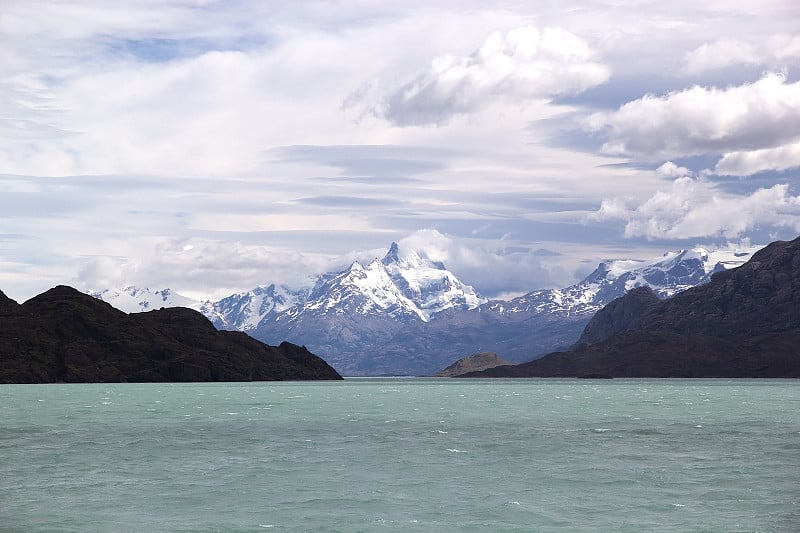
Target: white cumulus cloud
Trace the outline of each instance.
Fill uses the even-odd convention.
[[[744,64],[759,64],[760,58],[755,45],[739,40],[727,39],[704,44],[686,54],[684,62],[684,70],[690,74],[696,74],[733,65]]]
[[[667,161],[660,166],[656,169],[656,173],[661,176],[666,177],[676,178],[690,176],[693,174],[688,168],[679,166],[671,161]]]
[[[719,160],[714,169],[714,173],[718,175],[747,176],[767,171],[781,171],[800,166],[800,141],[775,148],[747,151],[739,151],[727,153]]]
[[[648,239],[681,239],[718,236],[736,238],[759,225],[769,225],[792,228],[800,232],[800,196],[792,196],[788,184],[778,184],[768,188],[762,188],[747,196],[726,196],[718,193],[710,183],[688,177],[681,177],[674,181],[670,190],[657,192],[638,206],[631,206],[628,200],[621,198],[604,199],[599,210],[591,216],[591,220],[621,220],[625,222],[625,237],[644,237]]]
[[[663,96],[648,95],[625,104],[616,111],[593,113],[586,122],[587,129],[607,135],[607,141],[603,146],[604,153],[648,159],[659,159],[706,154],[719,154],[743,150],[757,150],[777,147],[796,141],[800,135],[800,82],[788,83],[784,74],[768,74],[756,82],[722,89],[697,86]]]
[[[413,76],[411,80],[387,91],[372,108],[372,112],[399,126],[443,124],[455,115],[472,113],[485,105],[490,99],[505,98],[517,102],[551,98],[559,95],[574,94],[604,83],[609,79],[610,69],[596,59],[596,54],[581,38],[561,28],[547,28],[541,31],[531,25],[503,33],[495,32],[486,39],[482,46],[468,56],[444,55],[435,58],[428,69]]]
[[[527,246],[521,246],[510,237],[488,240],[476,238],[458,237],[430,228],[414,231],[398,240],[400,256],[412,252],[419,253],[431,260],[441,262],[463,282],[471,285],[483,296],[492,298],[509,294],[516,295],[529,291],[534,287],[551,286],[564,286],[574,281],[574,263],[567,266],[558,264],[560,257],[536,257]],[[354,252],[343,257],[339,264],[342,269],[352,260],[369,261],[386,253],[386,248]]]

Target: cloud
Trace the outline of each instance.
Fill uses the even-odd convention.
[[[706,43],[686,54],[684,70],[689,74],[696,74],[733,65],[744,64],[759,64],[761,60],[755,46],[746,42],[728,39],[716,41],[712,43]]]
[[[588,130],[608,136],[603,148],[604,153],[646,159],[658,159],[707,154],[716,154],[744,150],[757,150],[776,147],[793,142],[800,137],[800,82],[788,83],[784,74],[768,74],[756,82],[722,89],[696,86],[661,97],[649,95],[625,104],[616,111],[593,113],[584,124]]]
[[[437,172],[446,169],[446,161],[460,155],[458,150],[433,149],[429,147],[393,145],[338,145],[316,146],[310,145],[277,147],[269,152],[282,162],[317,164],[338,168],[346,177],[402,177],[409,178],[417,175]]]
[[[416,75],[409,81],[387,91],[372,108],[372,112],[398,126],[444,124],[456,115],[472,113],[485,106],[490,100],[505,99],[517,102],[546,99],[561,95],[575,94],[606,82],[611,74],[609,68],[596,60],[596,53],[579,37],[561,28],[547,28],[541,31],[531,25],[504,32],[495,32],[487,38],[481,47],[468,56],[444,55],[435,58],[428,69]],[[369,92],[371,85],[364,85],[344,101],[350,106]]]
[[[666,177],[677,178],[689,176],[693,173],[687,168],[681,167],[677,165],[671,161],[667,161],[660,166],[656,169],[656,173],[661,176]]]
[[[90,257],[86,258],[77,275],[77,284],[84,289],[97,289],[135,285],[160,289],[169,288],[188,295],[201,295],[205,297],[223,297],[235,292],[274,282],[300,286],[309,282],[308,276],[314,273],[316,268],[322,269],[328,264],[324,256],[261,245],[250,245],[233,241],[219,241],[196,238],[167,238],[154,240],[141,240],[133,244],[136,254],[129,257],[119,255]]]
[[[747,196],[723,196],[716,192],[712,184],[689,177],[681,177],[673,181],[670,191],[658,191],[637,207],[629,207],[629,201],[622,198],[605,199],[599,210],[589,217],[592,221],[621,220],[625,222],[624,237],[644,237],[648,239],[682,239],[717,236],[736,238],[757,227],[763,225],[792,228],[800,232],[800,196],[792,196],[788,184],[778,184],[768,188],[762,188]]]
[[[768,171],[781,171],[800,166],[800,142],[795,142],[781,147],[749,151],[741,151],[726,153],[715,166],[714,173],[718,175],[747,176]]]
[[[788,61],[800,59],[800,35],[778,34],[768,38],[762,43],[756,44],[736,39],[721,39],[709,43],[705,43],[691,51],[686,53],[684,60],[684,71],[688,74],[693,75],[737,65],[768,65],[772,67],[781,65]]]
[[[398,241],[401,254],[410,251],[421,252],[433,261],[440,261],[461,280],[474,286],[483,296],[495,297],[507,291],[517,294],[530,291],[538,287],[553,286],[572,281],[572,272],[549,266],[546,260],[554,258],[536,255],[536,251],[525,247],[519,247],[510,239],[488,240],[461,238],[442,233],[434,229],[424,229],[410,234]]]
[[[296,199],[294,202],[300,204],[346,210],[370,208],[378,208],[397,207],[403,205],[400,200],[385,198],[379,198],[356,196],[314,196]]]

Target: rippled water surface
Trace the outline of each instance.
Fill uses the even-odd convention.
[[[309,383],[20,385],[0,385],[0,532],[61,531],[426,531],[800,531],[800,381],[643,380],[510,380],[353,379],[343,382]]]

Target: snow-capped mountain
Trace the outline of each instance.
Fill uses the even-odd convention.
[[[308,300],[286,315],[284,319],[292,320],[304,313],[342,315],[358,315],[385,314],[396,319],[412,317],[424,319],[424,315],[414,302],[405,296],[395,284],[381,262],[375,260],[365,266],[358,262],[353,262],[348,269],[324,280],[314,288]]]
[[[181,295],[172,291],[168,288],[160,290],[152,290],[148,288],[139,288],[132,285],[124,288],[114,289],[107,289],[100,291],[87,291],[90,295],[108,303],[114,307],[127,313],[135,313],[159,309],[163,307],[186,307],[197,310],[201,309],[204,303]]]
[[[320,276],[307,298],[280,312],[266,316],[249,333],[260,340],[272,344],[287,340],[294,340],[310,348],[352,375],[372,373],[373,364],[366,360],[373,356],[380,359],[383,348],[402,339],[401,331],[407,328],[423,328],[441,314],[469,312],[487,301],[479,296],[472,287],[463,283],[442,264],[431,260],[423,254],[416,252],[401,253],[398,245],[393,243],[388,252],[381,260],[377,258],[366,264],[356,261],[345,270]]]
[[[404,256],[400,256],[397,243],[393,243],[381,263],[394,284],[416,307],[424,321],[428,321],[435,314],[448,309],[473,309],[488,301],[479,296],[472,287],[462,283],[440,262],[432,261],[413,251]]]
[[[308,312],[342,314],[356,313],[361,315],[380,313],[396,318],[413,317],[426,322],[436,313],[449,309],[472,309],[488,301],[479,296],[472,287],[464,284],[441,263],[432,261],[413,251],[401,257],[397,243],[392,244],[386,256],[380,261],[376,259],[365,266],[355,261],[348,269],[331,276],[322,276],[308,299],[293,315]]]
[[[278,286],[272,284],[257,287],[249,291],[231,295],[216,302],[206,302],[200,310],[220,329],[247,331],[253,330],[262,322],[306,300],[309,290],[305,288],[292,289],[286,286]]]
[[[650,260],[608,260],[601,262],[595,270],[582,281],[566,288],[537,290],[507,302],[498,301],[491,304],[494,309],[509,313],[550,313],[577,316],[595,312],[607,304],[634,288],[647,285],[661,298],[667,298],[688,288],[708,282],[715,272],[741,266],[761,247],[757,246],[735,251],[711,251],[701,248],[668,252],[658,258]]]
[[[431,260],[419,252],[412,251],[402,254],[397,243],[392,243],[388,252],[381,260],[377,258],[365,265],[357,261],[344,270],[320,275],[314,284],[307,287],[294,288],[272,284],[260,286],[246,292],[234,294],[215,302],[201,302],[184,297],[167,289],[155,291],[147,288],[130,287],[89,292],[94,296],[105,301],[126,312],[138,312],[173,306],[184,306],[200,310],[219,328],[252,331],[264,323],[275,321],[290,322],[304,315],[379,315],[398,320],[412,319],[427,322],[437,313],[450,309],[473,309],[486,302],[472,287],[463,283],[441,263]]]
[[[218,328],[242,330],[271,345],[285,340],[306,346],[345,375],[430,374],[469,354],[490,350],[510,361],[523,361],[573,344],[595,312],[632,288],[647,284],[662,298],[708,281],[714,272],[742,265],[760,246],[736,251],[710,251],[699,248],[669,252],[653,260],[606,260],[582,281],[566,288],[537,290],[511,300],[486,300],[441,264],[416,251],[401,251],[394,242],[384,257],[364,264],[356,261],[342,271],[320,275],[312,286],[297,288],[266,285],[213,302],[198,302],[168,291],[129,288],[92,294],[130,313],[182,304],[202,311]]]

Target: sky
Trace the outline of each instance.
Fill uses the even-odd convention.
[[[604,258],[654,258],[669,250],[691,247],[734,248],[795,238],[800,232],[800,9],[795,0],[656,1],[643,0],[523,1],[374,1],[4,0],[0,6],[0,291],[21,302],[59,283],[85,290],[138,285],[211,300],[268,283],[301,284],[312,275],[383,256],[393,240],[438,260],[485,297],[503,297],[577,282]]]

